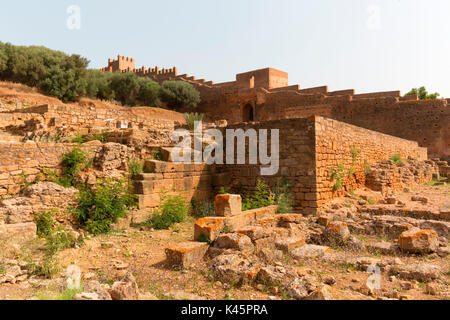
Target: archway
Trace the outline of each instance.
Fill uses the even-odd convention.
[[[244,106],[242,114],[243,122],[253,122],[254,120],[254,109],[252,105],[250,104],[248,104]]]

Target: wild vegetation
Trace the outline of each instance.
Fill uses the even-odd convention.
[[[150,79],[137,77],[134,73],[111,73],[88,69],[89,60],[79,55],[70,55],[43,47],[31,46],[15,46],[9,43],[0,43],[0,80],[16,82],[37,88],[47,95],[55,96],[65,102],[75,101],[83,97],[95,99],[119,101],[122,105],[137,106],[135,105],[161,106],[164,102],[169,108],[178,109],[185,107],[196,107],[200,100],[200,94],[191,84],[181,81],[164,81],[161,86]]]

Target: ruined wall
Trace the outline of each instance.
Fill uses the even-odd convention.
[[[135,192],[139,195],[139,204],[140,208],[155,208],[160,206],[162,198],[169,195],[182,195],[189,203],[193,198],[199,205],[202,201],[211,200],[214,196],[212,185],[212,173],[213,167],[205,164],[188,164],[167,162],[155,161],[146,161],[145,166],[147,172],[153,172],[151,173],[139,175],[133,183]]]
[[[0,143],[0,195],[15,194],[20,191],[20,186],[24,178],[23,174],[28,175],[28,181],[33,181],[38,173],[45,168],[53,169],[58,168],[63,155],[69,152],[74,148],[81,146],[74,144],[44,144],[31,142],[29,143]],[[86,144],[80,147],[88,152],[92,158],[100,147],[98,144]]]
[[[108,127],[107,119],[114,119],[111,123],[112,128],[116,126],[117,122],[124,121],[135,127],[142,127],[147,126],[157,130],[168,130],[173,131],[175,126],[174,121],[170,120],[153,118],[149,108],[126,108],[114,107],[102,109],[93,107],[61,106],[49,106],[48,105],[18,110],[13,112],[0,113],[0,127],[5,128],[9,126],[16,127],[26,126],[31,121],[43,122],[47,126],[51,126],[62,127],[62,126],[83,128],[92,127],[99,127],[104,128]]]
[[[280,120],[261,123],[231,125],[226,129],[236,129],[240,128],[247,130],[251,128],[257,130],[261,129],[279,129],[280,157],[279,161],[280,167],[278,174],[271,176],[267,176],[261,177],[261,165],[229,165],[217,166],[218,172],[227,173],[230,175],[228,184],[223,187],[233,187],[239,189],[244,189],[251,192],[256,188],[258,178],[262,178],[271,188],[281,185],[284,176],[292,187],[291,190],[295,198],[297,208],[305,212],[313,211],[316,204],[307,195],[315,191],[315,150],[314,123],[306,119],[290,119],[288,120]],[[268,139],[268,144],[270,146],[272,140]],[[246,151],[248,154],[248,140],[247,145]],[[268,138],[271,136],[270,131],[268,133]]]
[[[311,117],[315,122],[316,164],[317,192],[309,196],[316,197],[318,207],[323,206],[326,202],[347,192],[364,186],[366,176],[364,167],[372,165],[383,160],[389,160],[394,154],[400,154],[403,159],[410,157],[420,160],[428,160],[426,148],[419,147],[417,142],[406,140],[355,126],[334,120],[320,117]],[[343,186],[338,190],[333,189],[337,181],[330,178],[330,173],[333,169],[339,172],[339,167],[341,163],[344,167],[343,174]]]
[[[242,189],[250,191],[254,190],[259,177],[273,187],[280,183],[284,176],[292,187],[291,191],[295,197],[297,209],[306,214],[313,213],[327,202],[348,191],[365,186],[365,167],[380,161],[389,159],[395,154],[399,154],[405,159],[412,157],[421,160],[427,160],[427,149],[419,147],[417,142],[406,140],[361,128],[338,121],[320,117],[313,116],[308,118],[278,120],[259,123],[230,125],[227,129],[280,129],[280,169],[277,175],[262,177],[260,171],[261,165],[227,165],[217,166],[217,173],[229,173],[229,180],[223,180],[222,185],[228,185],[238,190]],[[341,162],[344,166],[343,171],[344,175],[342,188],[334,190],[336,182],[330,179],[330,171],[339,167]],[[352,147],[355,151],[355,156],[352,155]]]

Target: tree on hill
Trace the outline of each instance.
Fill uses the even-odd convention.
[[[164,81],[162,84],[160,94],[161,100],[166,103],[168,107],[176,110],[180,109],[184,107],[196,107],[200,102],[200,93],[195,89],[193,85],[187,82],[181,81]]]
[[[441,96],[440,95],[439,93],[435,93],[429,94],[425,87],[423,86],[419,88],[414,88],[409,92],[405,95],[417,95],[420,101],[421,100],[430,100],[437,99]]]

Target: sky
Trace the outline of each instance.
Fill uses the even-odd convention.
[[[268,67],[289,72],[289,84],[299,84],[303,88],[328,85],[330,91],[348,89],[355,89],[357,93],[397,90],[405,93],[414,87],[426,86],[429,91],[438,92],[445,97],[450,97],[450,25],[448,21],[450,1],[444,0],[166,0],[121,0],[57,0],[17,0],[0,3],[0,41],[20,45],[41,45],[68,53],[77,53],[89,59],[91,68],[106,67],[108,58],[123,55],[136,58],[136,66],[170,68],[176,65],[180,74],[184,73],[216,82],[233,81],[237,73]]]

